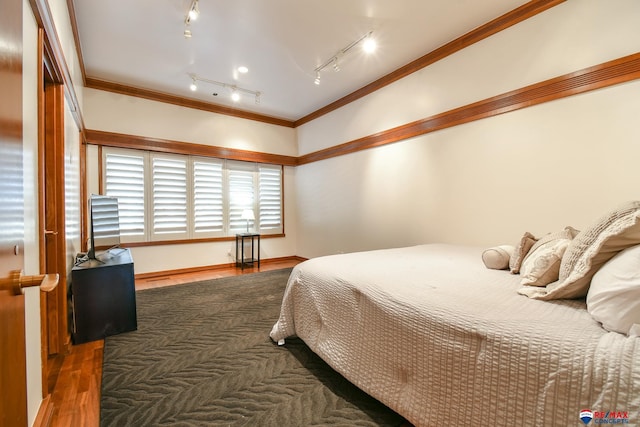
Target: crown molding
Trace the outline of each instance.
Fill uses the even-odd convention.
[[[505,29],[566,1],[567,0],[532,0],[521,6],[483,25],[369,84],[336,101],[321,108],[295,121],[250,112],[203,101],[199,101],[146,89],[110,82],[95,78],[86,75],[73,4],[73,0],[67,0],[76,48],[85,86],[90,88],[167,103],[184,107],[242,118],[287,127],[295,128],[355,101],[452,54]],[[47,0],[30,0],[34,2],[42,2]]]
[[[294,126],[292,121],[237,109],[202,101],[193,100],[182,97],[161,92],[129,86],[88,77],[85,77],[85,83],[86,87],[155,101],[190,108],[251,120],[292,128]]]
[[[298,127],[370,94],[390,84],[480,41],[505,29],[566,1],[567,0],[533,0],[471,31],[398,69],[336,101],[309,114],[295,121],[293,126]]]

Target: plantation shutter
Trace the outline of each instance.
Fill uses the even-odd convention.
[[[187,217],[187,162],[186,157],[173,157],[157,155],[152,155],[152,200],[153,212],[152,231],[155,238],[188,238]]]
[[[253,164],[245,164],[234,162],[227,162],[228,172],[229,204],[229,228],[230,232],[237,232],[246,231],[247,227],[247,221],[241,218],[242,214],[245,209],[254,209],[254,168]],[[249,229],[253,228],[253,221],[249,221]]]
[[[145,232],[145,160],[143,155],[120,154],[116,152],[106,152],[105,157],[105,175],[104,179],[105,195],[118,198],[118,206],[120,221],[120,236],[144,236]]]
[[[273,232],[282,233],[282,196],[281,192],[282,184],[282,166],[260,165],[258,168],[258,194],[258,209],[259,213],[258,217],[259,221],[260,232]]]
[[[283,234],[284,223],[283,212],[283,166],[226,160],[207,157],[159,153],[129,149],[103,147],[102,156],[104,195],[118,198],[121,238],[122,243],[198,239],[232,236],[237,233],[248,231],[264,234]],[[245,210],[251,210],[256,219],[248,221],[242,217]]]
[[[193,197],[194,233],[199,237],[205,234],[209,235],[224,232],[224,226],[223,177],[223,162],[197,159],[193,161]]]

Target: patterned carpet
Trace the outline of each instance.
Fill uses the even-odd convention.
[[[110,337],[105,340],[101,406],[101,426],[310,426],[317,425],[370,426],[400,426],[405,422],[401,417],[352,385],[317,357],[301,340],[291,339],[282,348],[273,344],[268,335],[279,314],[279,308],[290,269],[285,269],[136,292],[139,330]]]

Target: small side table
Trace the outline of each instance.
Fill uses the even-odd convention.
[[[243,271],[246,264],[248,266],[253,266],[256,261],[259,269],[260,267],[260,234],[254,233],[240,233],[236,235],[236,267],[240,266]],[[250,258],[245,258],[245,240],[249,239],[251,240],[251,254]],[[255,250],[255,240],[257,240],[257,253]]]

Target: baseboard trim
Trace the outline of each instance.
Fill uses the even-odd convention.
[[[52,421],[54,409],[54,406],[51,398],[51,394],[48,394],[42,401],[39,408],[38,413],[33,423],[33,427],[49,427]]]
[[[181,269],[167,270],[147,273],[135,274],[135,280],[150,279],[169,275],[193,273],[207,271],[212,271],[224,269],[235,268],[235,263],[225,263],[216,265],[192,267]],[[281,257],[265,259],[261,259],[261,264],[268,264],[286,261],[297,261],[301,262],[307,260],[306,258],[295,256],[289,256],[285,257]]]

